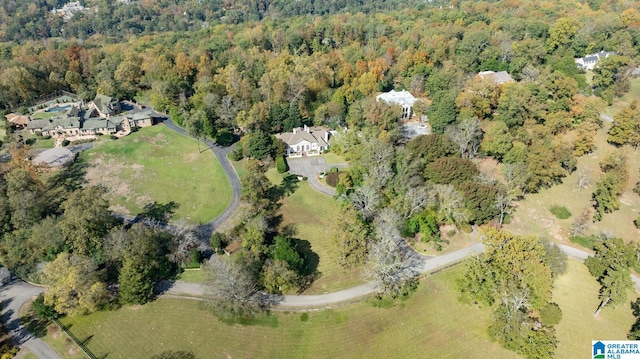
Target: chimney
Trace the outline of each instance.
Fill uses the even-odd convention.
[[[296,134],[297,132],[297,128],[293,128],[292,132],[293,130],[293,134]]]
[[[327,130],[325,130],[325,134],[324,138],[325,137],[324,139],[327,144],[328,144],[329,135],[329,131]]]
[[[304,127],[304,131],[307,131],[305,132],[310,133],[309,127],[305,124]]]

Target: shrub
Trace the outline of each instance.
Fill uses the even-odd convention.
[[[229,132],[226,130],[222,130],[217,134],[216,139],[216,143],[220,145],[225,147],[230,146],[233,142],[233,135]]]
[[[636,228],[640,229],[640,217],[639,217],[634,220],[634,224]]]
[[[340,174],[339,172],[331,172],[326,175],[326,181],[327,185],[328,185],[335,188],[338,185]]]
[[[235,161],[239,161],[243,159],[244,157],[242,144],[238,143],[233,151],[229,152],[228,156],[230,160]]]
[[[69,145],[70,143],[70,141],[65,139],[66,140],[63,140],[61,144],[62,144],[63,147],[65,147]]]
[[[111,135],[110,138],[112,140],[116,140],[119,138],[117,136],[113,135]]]
[[[570,211],[566,208],[567,207],[554,205],[550,208],[550,212],[555,215],[558,219],[566,219],[572,216],[571,215]]]
[[[44,295],[40,294],[31,304],[31,308],[35,314],[39,319],[47,321],[58,317],[59,315],[53,308],[52,306],[49,306],[44,303]]]
[[[212,236],[210,242],[211,248],[216,251],[220,251],[228,245],[228,240],[224,234],[218,232],[214,232]]]
[[[539,313],[541,322],[548,326],[554,326],[560,322],[562,318],[562,311],[560,307],[555,303],[549,303],[540,309]]]
[[[196,249],[194,249],[190,251],[190,259],[188,263],[187,262],[185,266],[187,269],[200,268],[200,263],[202,259],[202,253]]]
[[[309,318],[309,317],[308,313],[303,313],[302,315],[301,313],[300,320],[302,322],[307,322]]]
[[[636,194],[640,194],[640,182],[637,182],[634,187],[633,190]]]
[[[277,157],[276,158],[276,166],[278,173],[284,173],[288,171],[288,165],[284,157],[285,156],[279,156]]]

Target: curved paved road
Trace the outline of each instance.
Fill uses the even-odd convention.
[[[31,285],[11,275],[5,268],[0,268],[3,284],[0,288],[0,299],[2,302],[2,320],[5,326],[6,331],[12,338],[15,344],[29,349],[36,356],[41,359],[60,359],[60,356],[46,344],[23,327],[19,318],[19,311],[23,304],[33,297],[43,292],[42,288]]]
[[[266,301],[280,307],[289,309],[296,308],[322,307],[357,299],[374,293],[376,289],[374,284],[369,283],[336,292],[318,295],[265,295]],[[418,274],[431,273],[450,266],[463,260],[469,256],[483,252],[485,248],[484,244],[475,241],[471,246],[438,257],[425,257],[414,251],[408,259],[414,272]],[[164,295],[183,297],[202,297],[206,290],[203,284],[178,281],[174,283],[166,283],[162,289]],[[566,245],[558,244],[563,252],[569,257],[583,261],[592,253]],[[635,289],[640,292],[640,277],[632,274],[632,279],[635,285]]]

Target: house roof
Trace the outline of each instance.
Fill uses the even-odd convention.
[[[484,71],[477,74],[481,77],[481,78],[489,80],[493,82],[494,84],[499,85],[507,83],[515,82],[515,80],[505,71],[493,72],[495,71]]]
[[[97,94],[93,101],[94,104],[99,111],[104,114],[113,112],[113,110],[111,106],[110,105],[116,100],[113,98],[105,95]]]
[[[53,117],[47,127],[42,129],[50,130],[60,126],[61,128],[66,129],[80,128],[80,122],[78,117]]]
[[[153,111],[150,109],[142,109],[144,110],[132,112],[128,114],[128,117],[135,121],[148,119],[153,117]]]
[[[20,125],[24,126],[28,125],[31,120],[31,117],[27,115],[22,115],[15,113],[11,113],[4,116],[10,122],[16,125]]]
[[[409,92],[405,90],[399,91],[392,90],[390,91],[376,96],[376,101],[383,101],[389,104],[397,104],[401,106],[413,106],[416,100],[416,98]]]
[[[31,121],[27,124],[27,128],[30,129],[41,129],[45,128],[50,124],[49,120],[45,119],[36,119]]]
[[[305,141],[318,144],[320,146],[327,146],[330,144],[324,139],[328,137],[329,130],[325,128],[321,127],[306,127],[304,128],[297,128],[292,131],[294,132],[287,132],[280,134],[275,134],[276,138],[280,139],[284,142],[289,146],[293,146]]]
[[[116,127],[116,122],[112,122],[111,120],[105,119],[93,119],[89,120],[83,121],[82,128],[84,130],[100,129],[102,128],[115,129]]]

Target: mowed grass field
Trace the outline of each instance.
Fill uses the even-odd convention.
[[[490,341],[486,329],[491,318],[492,308],[480,308],[459,303],[454,281],[462,274],[463,266],[457,266],[423,279],[417,291],[407,299],[385,308],[377,307],[369,300],[339,308],[303,313],[274,313],[257,325],[244,326],[224,324],[207,312],[200,309],[197,300],[161,299],[140,307],[126,307],[113,312],[105,312],[84,316],[65,318],[61,321],[81,340],[88,338],[86,344],[97,357],[120,358],[148,358],[164,351],[180,350],[193,352],[197,358],[425,358],[518,358],[515,354]],[[598,285],[580,262],[569,260],[569,272],[559,278],[554,293],[554,299],[563,309],[563,318],[557,329],[559,342],[556,358],[570,359],[588,356],[592,339],[623,339],[634,320],[628,304],[604,309],[597,318],[592,317],[597,305]]]
[[[155,202],[164,204],[173,201],[180,205],[175,212],[174,219],[184,218],[196,223],[206,222],[216,217],[230,205],[232,197],[231,187],[221,166],[212,153],[208,150],[198,153],[197,141],[174,132],[161,124],[151,127],[142,129],[126,137],[115,140],[105,140],[97,142],[93,149],[82,154],[82,159],[89,163],[86,176],[90,183],[107,185],[113,209],[117,212],[133,215],[140,213],[145,205]]]
[[[568,260],[568,273],[556,279],[553,295],[554,301],[561,307],[563,314],[562,320],[556,328],[557,337],[559,344],[555,357],[570,359],[591,357],[591,340],[625,340],[628,332],[635,320],[631,312],[630,303],[638,297],[638,293],[630,291],[626,302],[615,307],[605,307],[597,317],[592,316],[600,303],[598,296],[599,284],[589,273],[583,263],[576,260]]]

